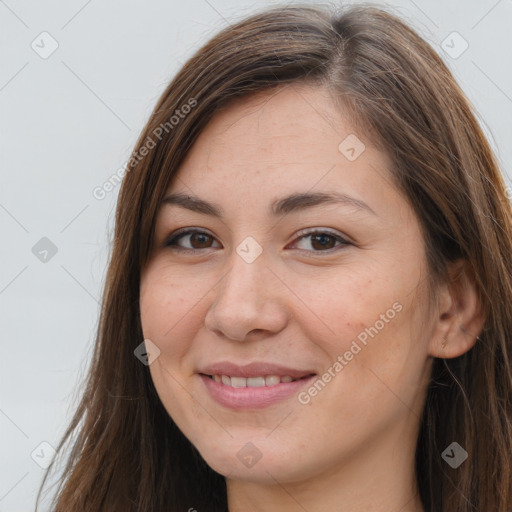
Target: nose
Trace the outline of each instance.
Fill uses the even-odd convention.
[[[287,325],[289,316],[282,297],[278,293],[283,286],[268,267],[262,255],[251,263],[247,262],[235,252],[232,261],[232,265],[224,277],[212,291],[214,297],[205,317],[205,327],[218,335],[237,341],[247,341],[257,333],[261,336],[267,336],[280,332]]]

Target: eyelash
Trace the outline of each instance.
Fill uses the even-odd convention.
[[[296,240],[300,240],[300,239],[315,235],[328,235],[336,241],[341,243],[339,245],[329,249],[323,250],[316,250],[299,249],[299,250],[311,253],[331,253],[351,244],[351,242],[332,232],[324,229],[325,230],[303,230],[298,232]],[[212,238],[214,238],[210,233],[197,229],[188,229],[181,231],[179,231],[173,234],[164,242],[164,246],[180,252],[184,254],[197,254],[198,251],[202,251],[203,249],[196,249],[184,248],[176,245],[176,242],[187,235],[196,234],[203,234]],[[211,249],[211,247],[206,247],[205,249]]]

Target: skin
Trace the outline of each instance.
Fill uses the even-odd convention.
[[[158,394],[170,416],[213,469],[227,477],[229,511],[304,511],[341,510],[345,512],[422,512],[414,472],[414,454],[420,417],[434,357],[455,357],[470,349],[484,320],[478,317],[476,293],[469,279],[441,286],[436,311],[427,312],[428,272],[421,229],[410,205],[392,183],[387,155],[379,151],[337,110],[325,88],[296,84],[238,100],[216,115],[201,134],[166,191],[197,196],[224,209],[222,219],[175,205],[164,205],[157,215],[153,253],[141,277],[140,309],[143,332],[162,352],[149,368]],[[402,307],[361,349],[307,404],[300,403],[296,395],[261,410],[233,411],[212,401],[196,371],[208,362],[230,360],[235,362],[268,361],[324,374],[368,326],[373,326],[396,302]],[[325,204],[298,210],[277,218],[267,214],[272,201],[296,192],[343,192],[366,203],[374,213],[346,204]],[[337,147],[350,134],[356,134],[367,148],[352,162]],[[249,264],[235,250],[247,236],[252,236],[264,251]],[[256,446],[262,457],[252,468],[242,464],[236,453],[249,442]],[[171,234],[186,226],[208,232],[207,238],[183,237],[172,246],[164,246]],[[334,233],[351,243],[344,245],[327,236],[329,252],[313,237],[298,232],[304,230]],[[455,263],[449,272],[458,273],[464,266]],[[195,249],[193,253],[179,252],[175,246]]]

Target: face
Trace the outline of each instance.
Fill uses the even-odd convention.
[[[149,367],[157,393],[170,416],[213,469],[229,478],[263,482],[296,482],[333,473],[355,457],[396,456],[397,448],[414,450],[419,416],[430,369],[425,328],[427,266],[421,231],[413,210],[391,181],[388,158],[350,124],[322,87],[293,85],[239,100],[217,114],[201,134],[169,186],[157,218],[152,256],[141,277],[140,309],[143,333],[161,352]]]

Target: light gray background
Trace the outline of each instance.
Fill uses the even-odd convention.
[[[57,0],[43,1],[0,0],[0,224],[2,234],[0,276],[0,324],[3,355],[0,361],[0,461],[0,512],[34,511],[35,496],[44,472],[34,460],[43,461],[52,453],[44,442],[56,447],[76,403],[79,382],[88,364],[98,318],[100,299],[114,224],[114,208],[119,186],[100,201],[91,194],[124,164],[160,93],[186,58],[220,28],[257,8],[277,2],[221,0],[189,0],[185,2],[120,0]],[[388,1],[442,53],[470,99],[481,114],[481,121],[505,173],[510,172],[512,125],[512,0]],[[455,60],[444,52],[440,45],[455,30],[470,44],[467,50]],[[51,240],[58,252],[44,263],[31,250],[43,236]],[[31,48],[32,43],[42,52],[51,49],[48,36],[38,36],[45,30],[58,42],[58,49],[45,60]],[[458,51],[461,42],[447,40]]]

